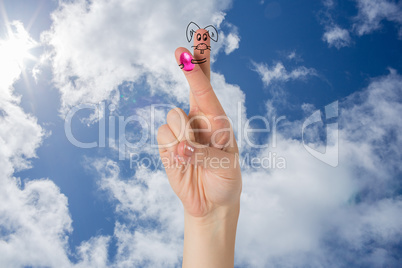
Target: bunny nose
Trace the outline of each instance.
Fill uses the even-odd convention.
[[[183,70],[188,71],[189,71],[193,70],[195,65],[192,62],[193,57],[189,53],[185,52],[183,52],[180,56],[180,64],[183,64]]]

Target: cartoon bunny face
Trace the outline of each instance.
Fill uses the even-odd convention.
[[[200,28],[196,23],[192,22],[191,21],[187,27],[186,34],[186,36],[189,43],[194,37],[194,46],[193,46],[195,49],[200,51],[200,54],[204,54],[205,49],[206,50],[210,50],[211,46],[210,45],[210,40],[212,40],[216,42],[218,41],[218,33],[215,27],[211,25],[208,26],[203,29]]]
[[[211,46],[210,45],[210,38],[209,33],[207,30],[203,29],[200,29],[196,31],[194,35],[194,49],[199,50],[200,52],[200,54],[204,54],[205,49],[206,50],[210,50]]]

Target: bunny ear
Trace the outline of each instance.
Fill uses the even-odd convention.
[[[207,30],[211,39],[216,42],[218,41],[218,32],[216,28],[212,25],[210,25],[206,27],[203,29]]]
[[[190,22],[187,27],[186,32],[186,36],[189,43],[192,39],[194,32],[198,30],[199,29],[201,28],[195,23],[194,22]]]

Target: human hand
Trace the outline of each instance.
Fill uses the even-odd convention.
[[[178,108],[172,109],[167,116],[167,123],[159,128],[157,138],[160,148],[160,153],[171,187],[182,202],[186,213],[194,217],[205,218],[217,213],[225,217],[225,213],[234,209],[238,211],[241,189],[242,185],[240,167],[238,157],[238,149],[230,122],[213,90],[209,80],[209,54],[208,61],[201,66],[196,64],[192,71],[183,71],[190,86],[190,108],[188,116],[183,110]],[[175,53],[178,64],[181,53],[189,51],[184,48],[178,48]],[[197,58],[197,51],[194,56]]]
[[[157,137],[159,146],[159,150],[171,187],[182,202],[184,209],[185,228],[184,233],[183,267],[234,267],[234,252],[236,232],[240,206],[240,197],[242,186],[240,166],[238,156],[239,152],[232,127],[210,83],[210,53],[208,49],[200,51],[195,45],[193,61],[202,65],[195,64],[194,69],[187,68],[180,61],[180,55],[190,52],[184,48],[179,48],[174,52],[178,65],[182,68],[190,87],[190,92],[189,96],[190,108],[188,115],[182,110],[178,108],[172,109],[167,116],[167,123],[159,128]],[[210,40],[206,40],[206,47],[210,47]],[[201,34],[205,37],[205,30],[200,29]]]

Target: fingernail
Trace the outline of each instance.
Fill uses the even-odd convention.
[[[195,150],[193,146],[192,146],[186,141],[184,145],[184,155],[188,157],[191,157],[193,155],[194,151]]]
[[[176,160],[182,164],[185,164],[186,162],[184,158],[184,157],[177,155],[176,158]]]
[[[195,65],[192,62],[193,57],[189,53],[185,52],[183,52],[180,56],[180,67],[183,66],[182,70],[189,71],[193,70]]]

